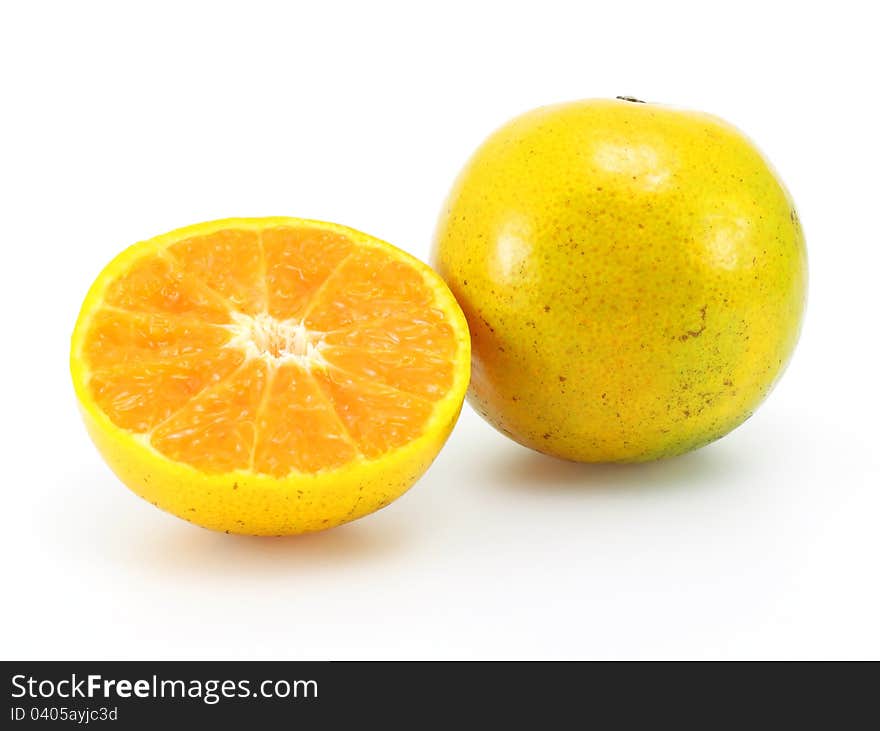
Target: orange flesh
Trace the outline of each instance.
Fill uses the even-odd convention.
[[[456,336],[419,271],[382,249],[357,244],[339,233],[315,227],[280,226],[259,231],[231,229],[178,241],[163,251],[143,257],[110,285],[87,330],[83,352],[90,373],[89,386],[93,399],[117,426],[140,435],[165,456],[210,474],[244,470],[282,477],[294,471],[309,473],[338,467],[357,458],[375,458],[420,436],[437,400],[452,386]]]

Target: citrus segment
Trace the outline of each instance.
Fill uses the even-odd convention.
[[[138,433],[147,433],[160,423],[168,418],[206,388],[212,386],[230,374],[244,362],[244,354],[234,350],[218,350],[211,352],[192,353],[169,359],[122,364],[96,370],[91,375],[89,387],[95,401],[113,423],[122,428]]]
[[[432,292],[426,285],[421,274],[406,263],[394,259],[379,249],[361,248],[341,262],[316,293],[304,319],[305,326],[320,331],[328,331],[346,328],[356,323],[395,316],[402,308],[420,313],[432,304]]]
[[[436,308],[418,308],[410,309],[402,306],[397,311],[375,320],[359,321],[337,330],[331,330],[324,335],[323,340],[326,345],[355,348],[363,351],[420,352],[431,354],[443,359],[454,360],[457,344],[454,330],[444,312]]]
[[[253,315],[265,308],[266,296],[262,256],[259,243],[259,232],[227,229],[207,235],[191,237],[169,247],[178,269],[182,271],[184,277],[198,280],[219,294],[235,309]]]
[[[352,250],[353,245],[350,239],[336,232],[313,227],[279,226],[262,231],[262,244],[265,261],[265,278],[268,295],[268,314],[274,318],[282,320],[301,317],[315,293]]]
[[[354,377],[343,371],[332,369],[314,372],[314,376],[328,397],[348,432],[356,442],[361,452],[368,457],[375,457],[402,445],[418,435],[432,410],[431,402],[413,395]]]
[[[363,350],[352,347],[330,347],[322,350],[323,357],[332,365],[352,375],[427,399],[433,399],[448,390],[453,381],[453,366],[451,362],[428,352],[416,350],[403,354],[395,350]]]
[[[183,272],[171,261],[160,256],[145,257],[134,263],[129,271],[109,284],[104,300],[109,305],[141,312],[189,315],[205,322],[222,323],[229,322],[229,308],[220,295],[201,285],[198,280],[186,278]]]
[[[267,405],[261,412],[257,425],[258,434],[252,465],[255,471],[281,477],[295,470],[309,474],[321,469],[337,467],[357,458],[358,450],[331,404],[321,391],[313,377],[297,364],[283,364],[275,371],[272,382],[268,390]]]
[[[107,367],[130,362],[181,357],[193,353],[216,349],[230,340],[231,333],[222,326],[206,324],[196,319],[159,313],[144,313],[104,308],[95,313],[86,341],[86,355],[92,367]]]
[[[186,463],[206,472],[223,472],[248,468],[256,435],[256,416],[267,377],[268,367],[264,361],[252,358],[226,378],[199,393],[152,432],[150,442],[157,450],[173,460]]]
[[[162,507],[208,527],[244,533],[293,533],[330,527],[375,510],[404,492],[431,462],[457,419],[468,380],[469,340],[464,318],[447,288],[429,268],[388,244],[333,224],[281,218],[228,220],[190,227],[132,247],[111,263],[91,288],[74,332],[71,358],[74,381],[90,433],[109,463],[132,489]]]

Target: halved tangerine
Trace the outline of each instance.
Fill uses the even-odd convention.
[[[110,467],[133,491],[167,511],[207,528],[245,534],[291,534],[325,529],[366,515],[396,499],[418,479],[440,450],[458,417],[469,377],[470,343],[465,318],[445,284],[428,266],[391,245],[354,230],[330,223],[290,218],[226,219],[184,228],[132,246],[111,262],[97,278],[84,301],[72,338],[70,370],[89,433]]]

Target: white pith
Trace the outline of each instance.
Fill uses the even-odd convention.
[[[294,362],[307,369],[326,366],[327,362],[320,351],[326,346],[323,340],[323,333],[309,330],[301,320],[279,320],[266,313],[260,313],[253,316],[232,312],[233,324],[228,326],[234,335],[225,345],[243,351],[248,359],[260,358],[272,363]]]

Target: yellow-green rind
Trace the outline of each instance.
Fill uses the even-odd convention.
[[[109,263],[94,282],[85,299],[72,336],[70,366],[75,391],[87,430],[103,458],[124,484],[141,497],[168,512],[209,529],[251,535],[288,535],[324,530],[362,517],[389,504],[409,489],[427,469],[445,443],[459,415],[469,378],[470,342],[465,318],[447,287],[430,267],[390,244],[353,229],[331,223],[288,217],[232,218],[188,226],[129,247]],[[226,228],[262,228],[280,226],[316,226],[342,234],[359,244],[384,248],[419,271],[436,295],[438,305],[446,314],[455,331],[458,347],[453,385],[437,404],[421,436],[373,461],[361,458],[340,468],[311,474],[294,473],[282,479],[241,470],[220,475],[205,474],[190,466],[170,460],[135,435],[116,426],[94,402],[88,391],[88,368],[82,356],[83,341],[94,312],[100,307],[107,284],[129,269],[133,261],[187,237],[207,234]]]
[[[536,109],[516,118],[491,135],[473,155],[455,183],[440,218],[435,239],[434,263],[464,309],[473,337],[473,365],[469,401],[497,429],[535,450],[577,461],[639,461],[680,454],[719,438],[743,422],[768,394],[789,359],[798,337],[805,299],[807,273],[804,237],[790,196],[770,164],[740,131],[714,116],[657,105],[614,100],[587,100]]]

